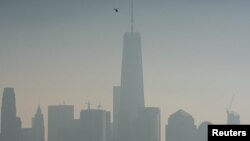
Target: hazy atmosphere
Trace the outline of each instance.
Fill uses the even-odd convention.
[[[48,105],[71,104],[75,106],[75,118],[79,118],[79,110],[88,108],[85,103],[89,101],[95,105],[101,104],[103,108],[112,112],[112,96],[113,86],[120,85],[123,36],[124,32],[130,31],[130,0],[9,0],[0,0],[0,94],[4,87],[14,87],[16,95],[17,115],[21,117],[23,127],[31,127],[31,117],[35,114],[38,105],[40,104],[45,116],[45,126],[47,126],[47,113]],[[134,31],[140,32],[142,48],[145,106],[161,107],[161,124],[163,128],[166,123],[170,114],[182,109],[192,114],[197,125],[204,121],[209,121],[213,123],[226,123],[226,112],[232,96],[236,96],[230,108],[240,114],[241,123],[250,123],[249,101],[250,97],[250,62],[250,39],[250,0],[244,0],[187,0],[134,0],[134,16],[135,20]],[[165,129],[162,128],[162,141],[165,137]],[[120,12],[115,12],[112,8],[118,8]]]

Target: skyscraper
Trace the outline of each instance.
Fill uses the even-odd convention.
[[[35,115],[32,120],[32,127],[34,134],[34,141],[45,141],[44,130],[44,120],[42,112],[40,106],[39,106]]]
[[[228,109],[227,114],[227,124],[240,124],[240,115],[233,111],[229,111]]]
[[[21,136],[21,122],[20,118],[16,117],[16,105],[14,88],[4,88],[4,90],[2,100],[1,119],[1,141],[20,141],[22,137]]]
[[[194,123],[194,118],[188,113],[183,110],[178,110],[178,111],[172,114],[168,119],[168,125],[166,125],[166,141],[197,141],[198,137],[198,132],[195,124]]]
[[[58,139],[62,137],[59,136],[62,136],[60,131],[70,127],[72,125],[74,118],[74,106],[72,105],[55,105],[51,106],[48,106],[48,141],[61,141]]]
[[[138,114],[140,108],[144,108],[144,99],[143,76],[142,62],[141,45],[141,41],[140,36],[138,32],[128,32],[124,34],[123,50],[122,63],[121,81],[120,90],[120,100],[118,120],[118,140],[121,141],[134,141],[136,138],[135,124]]]
[[[96,109],[89,109],[91,108],[84,110],[81,111],[80,116],[80,120],[82,135],[83,138],[80,140],[93,141],[110,141],[110,112],[104,110]]]

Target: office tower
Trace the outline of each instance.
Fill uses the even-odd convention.
[[[61,137],[59,136],[62,136],[59,131],[69,127],[72,125],[74,117],[74,106],[72,105],[55,105],[51,106],[48,106],[48,141],[61,141],[57,139]]]
[[[232,111],[227,111],[227,124],[240,124],[240,115]]]
[[[110,141],[110,123],[111,125],[110,116],[110,112],[98,109],[90,109],[90,108],[86,110],[82,110],[80,114],[80,119],[74,119],[71,125],[65,128],[60,128],[58,131],[59,134],[58,139],[60,141],[85,141],[83,140],[90,141]]]
[[[118,140],[121,141],[134,141],[136,137],[135,124],[138,114],[139,109],[144,107],[144,98],[143,79],[142,62],[141,47],[141,43],[140,36],[138,32],[128,32],[124,34],[123,49],[121,76],[120,95],[120,100],[118,120]]]
[[[36,113],[32,120],[32,128],[34,135],[34,141],[45,141],[44,128],[44,120],[41,108],[40,109],[40,105],[37,109]]]
[[[110,130],[110,112],[98,109],[88,109],[86,110],[82,110],[80,114],[81,129],[83,136],[83,140],[94,141],[108,141]]]
[[[118,115],[119,111],[120,99],[120,86],[114,86],[113,89],[113,118],[112,129],[113,139],[116,141],[117,139],[118,131],[117,133],[118,129]]]
[[[110,136],[109,133],[110,135],[110,112],[98,109],[88,109],[86,110],[82,110],[80,114],[80,122],[81,126],[80,128],[82,132],[82,140],[91,141],[108,141]]]
[[[168,119],[168,125],[166,125],[166,141],[197,141],[198,134],[196,126],[195,126],[193,117],[188,113],[182,110],[180,110],[172,114]]]
[[[4,88],[2,100],[1,119],[1,141],[19,141],[22,139],[21,134],[21,119],[17,117],[16,116],[16,105],[14,88]]]
[[[136,141],[160,141],[160,127],[161,129],[160,122],[160,110],[159,108],[151,107],[145,107],[147,108],[142,108],[139,110],[138,119],[136,125],[138,133],[138,135]]]
[[[207,121],[206,121],[204,122],[203,122],[199,125],[198,130],[198,141],[207,141],[208,139],[208,125],[212,125],[212,123]]]

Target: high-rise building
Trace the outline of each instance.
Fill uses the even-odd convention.
[[[240,124],[240,115],[235,112],[231,111],[227,111],[227,124],[237,124],[235,125]]]
[[[14,88],[4,88],[4,90],[2,100],[1,119],[1,141],[20,141],[22,138],[21,133],[21,122],[20,118],[16,117],[16,104]]]
[[[179,110],[173,114],[168,118],[168,125],[166,125],[166,141],[197,141],[198,137],[198,133],[195,123],[194,125],[194,120],[192,116],[188,113],[183,110]]]
[[[55,105],[51,106],[48,106],[48,141],[61,141],[57,139],[60,138],[62,132],[58,132],[60,131],[64,129],[65,129],[69,128],[72,124],[74,119],[74,106],[72,105]]]
[[[160,109],[155,107],[147,107],[145,108],[141,108],[138,115],[138,119],[136,125],[138,129],[137,131],[138,135],[136,141],[160,141],[160,127],[161,129],[160,122]]]
[[[80,114],[80,122],[81,126],[80,128],[82,132],[82,140],[91,141],[110,141],[110,112],[98,109],[89,109],[85,110],[82,110]]]
[[[140,36],[138,32],[126,32],[124,35],[123,48],[122,65],[121,74],[120,97],[119,111],[118,120],[118,140],[121,141],[135,141],[137,137],[136,136],[137,134],[135,129],[135,125],[139,110],[139,109],[144,107],[144,99],[143,76],[142,58],[141,47],[141,41]]]
[[[44,128],[44,120],[41,108],[40,109],[40,105],[37,109],[36,113],[32,120],[32,128],[34,135],[34,141],[45,141]]]
[[[212,123],[207,121],[205,121],[201,123],[198,128],[198,140],[196,141],[208,141],[208,125],[212,125]]]
[[[110,123],[111,125],[110,116],[110,112],[99,109],[90,109],[90,105],[89,103],[89,108],[85,110],[82,110],[80,114],[80,119],[74,119],[73,121],[69,126],[62,128],[59,129],[58,132],[59,135],[57,139],[60,141],[87,141],[110,141]]]

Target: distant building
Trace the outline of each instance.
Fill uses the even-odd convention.
[[[44,120],[41,108],[40,109],[40,105],[37,110],[35,115],[32,120],[32,129],[34,133],[33,132],[34,136],[34,141],[45,141],[44,126]]]
[[[114,86],[113,89],[113,117],[112,130],[113,140],[115,141],[117,140],[118,130],[118,119],[119,113],[120,97],[120,86]]]
[[[80,130],[82,131],[82,135],[83,139],[81,140],[92,141],[110,141],[110,133],[111,128],[110,123],[111,125],[110,116],[110,112],[98,109],[88,109],[86,110],[82,110],[80,114]]]
[[[73,106],[69,105],[51,106],[49,106],[49,141],[111,141],[111,125],[110,112],[98,109],[90,109],[90,105],[89,103],[89,108],[86,110],[82,110],[80,114],[80,119],[73,119]]]
[[[198,137],[197,133],[197,129],[194,123],[194,120],[192,116],[188,113],[182,110],[180,110],[172,114],[168,119],[168,125],[166,125],[166,141],[197,141],[197,137]]]
[[[83,134],[84,134],[82,130],[81,129],[81,124],[80,119],[75,119],[69,127],[59,129],[58,132],[60,136],[58,136],[58,140],[61,141],[81,141],[85,140],[83,138]]]
[[[22,140],[25,141],[35,141],[34,130],[31,128],[23,128],[21,129],[22,133]]]
[[[39,106],[35,115],[32,119],[32,128],[22,128],[21,130],[22,136],[22,140],[25,141],[45,141],[44,138],[44,125],[43,116],[40,106]]]
[[[137,132],[135,124],[136,120],[138,116],[138,112],[140,108],[144,108],[144,95],[143,76],[142,59],[140,34],[137,32],[127,32],[124,34],[123,47],[122,65],[121,72],[120,97],[119,111],[118,116],[118,141],[135,141],[138,135],[136,132]]]
[[[72,124],[74,119],[74,106],[72,105],[54,105],[52,106],[48,106],[48,141],[61,141],[57,138],[60,138],[60,136],[63,136],[60,131],[68,128],[71,127]]]
[[[212,123],[207,121],[203,122],[199,125],[198,130],[198,140],[196,141],[207,141],[208,139],[208,125],[212,125]]]
[[[232,111],[227,111],[227,124],[240,124],[240,115]]]
[[[136,141],[158,141],[162,140],[160,138],[161,125],[160,124],[160,109],[155,107],[147,107],[145,108],[141,108],[138,115],[138,119],[136,123],[135,123],[138,129],[137,130],[138,135]]]
[[[22,140],[21,123],[21,119],[17,117],[16,116],[16,104],[14,88],[4,88],[4,90],[2,100],[1,119],[1,141],[18,141]]]

